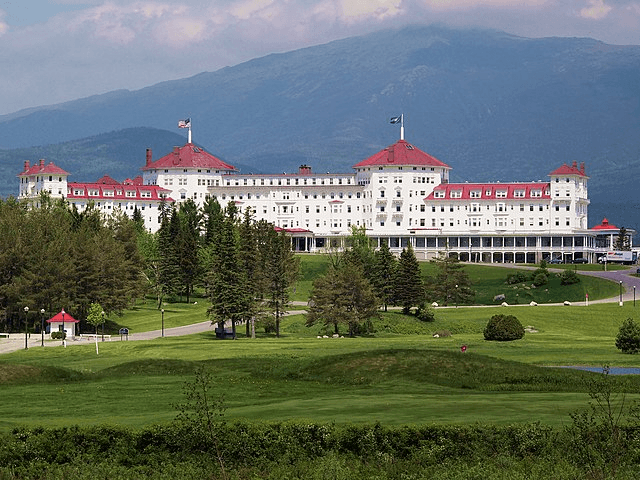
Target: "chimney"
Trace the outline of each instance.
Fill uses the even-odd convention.
[[[29,160],[25,160],[24,163],[24,171],[26,172],[28,171],[30,167],[30,163]]]
[[[179,163],[179,153],[180,147],[176,146],[174,146],[173,153],[174,157],[173,162],[174,165],[178,165]]]
[[[577,161],[574,160],[572,163],[572,168],[577,169]]]
[[[146,151],[146,166],[149,166],[152,162],[152,152],[151,148],[147,148]]]
[[[394,145],[391,145],[389,148],[389,153],[387,157],[387,162],[389,163],[393,163],[394,161]]]
[[[45,164],[45,160],[44,159],[40,159],[39,162],[39,166],[42,168],[44,168]]]
[[[586,163],[582,162],[580,164],[580,173],[583,175],[585,175],[585,164]]]
[[[312,171],[310,166],[304,164],[299,166],[299,174],[302,175],[311,175]]]

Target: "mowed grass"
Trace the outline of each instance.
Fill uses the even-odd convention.
[[[182,386],[203,363],[214,378],[214,392],[224,395],[227,420],[243,418],[259,421],[276,421],[296,418],[320,422],[379,422],[392,425],[422,423],[505,423],[538,421],[556,426],[570,422],[568,414],[587,405],[586,381],[598,374],[548,367],[552,365],[640,366],[640,357],[618,353],[614,345],[615,333],[625,317],[638,317],[632,305],[603,304],[586,307],[491,307],[438,309],[434,323],[421,323],[392,311],[375,321],[376,334],[363,338],[316,338],[320,327],[306,328],[302,315],[285,318],[280,339],[264,336],[255,340],[218,341],[210,333],[140,342],[103,342],[98,357],[92,344],[66,348],[35,348],[0,356],[0,381],[3,401],[0,405],[0,428],[9,429],[20,424],[55,426],[75,424],[117,423],[136,427],[173,420],[177,412],[175,405],[184,401]],[[481,332],[491,315],[508,312],[539,331],[516,342],[484,342]],[[640,376],[624,376],[611,379],[634,400],[640,395]],[[450,329],[452,337],[433,338],[433,331]],[[462,344],[468,347],[466,354],[459,351]]]
[[[527,304],[533,301],[540,303],[561,303],[567,300],[571,302],[584,301],[587,292],[591,300],[616,297],[619,288],[617,284],[608,280],[585,276],[580,276],[581,282],[577,284],[564,286],[560,285],[560,277],[555,273],[551,274],[549,284],[538,288],[532,286],[532,280],[516,285],[505,285],[507,275],[515,273],[517,269],[483,264],[464,264],[464,269],[469,276],[472,283],[472,287],[477,293],[472,304],[493,305],[500,303],[493,300],[496,295],[504,294],[508,304]],[[326,272],[329,264],[329,256],[320,254],[312,255],[300,255],[300,275],[292,294],[292,299],[298,301],[308,301],[312,288],[313,280]],[[419,262],[424,277],[433,277],[436,273],[436,268],[431,262]],[[596,270],[599,265],[561,265],[557,267],[584,270]],[[530,276],[532,270],[522,270]],[[615,266],[620,269],[628,267]]]

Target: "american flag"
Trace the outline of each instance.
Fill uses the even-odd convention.
[[[189,117],[188,119],[184,120],[180,120],[178,123],[178,128],[190,128],[191,124],[191,121]]]

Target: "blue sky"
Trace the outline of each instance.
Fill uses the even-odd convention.
[[[527,37],[562,36],[592,37],[607,43],[640,45],[640,0],[186,0],[0,0],[0,115],[25,108],[56,103],[123,88],[133,90],[166,80],[182,78],[242,62],[260,56],[328,42],[337,39],[405,25],[438,23],[458,27],[474,26],[492,28]]]

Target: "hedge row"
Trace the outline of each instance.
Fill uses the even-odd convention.
[[[214,426],[217,449],[208,432],[183,424],[155,426],[139,431],[120,427],[104,426],[80,428],[33,429],[21,428],[0,436],[0,478],[44,478],[32,472],[59,472],[62,479],[70,470],[85,471],[107,462],[111,468],[121,468],[145,478],[144,472],[157,473],[181,464],[208,471],[218,470],[217,451],[221,453],[225,467],[230,471],[268,471],[276,465],[294,465],[313,464],[323,459],[356,459],[358,464],[366,465],[382,461],[388,466],[411,465],[421,467],[448,464],[476,465],[500,458],[508,458],[510,462],[521,465],[532,461],[552,464],[560,459],[572,468],[583,468],[578,461],[571,463],[572,439],[567,433],[538,424],[502,426],[467,425],[459,426],[440,426],[436,425],[389,427],[378,425],[344,425],[303,423],[298,421],[279,423],[219,423]],[[624,463],[634,468],[640,463],[640,439],[635,430],[625,430]]]

